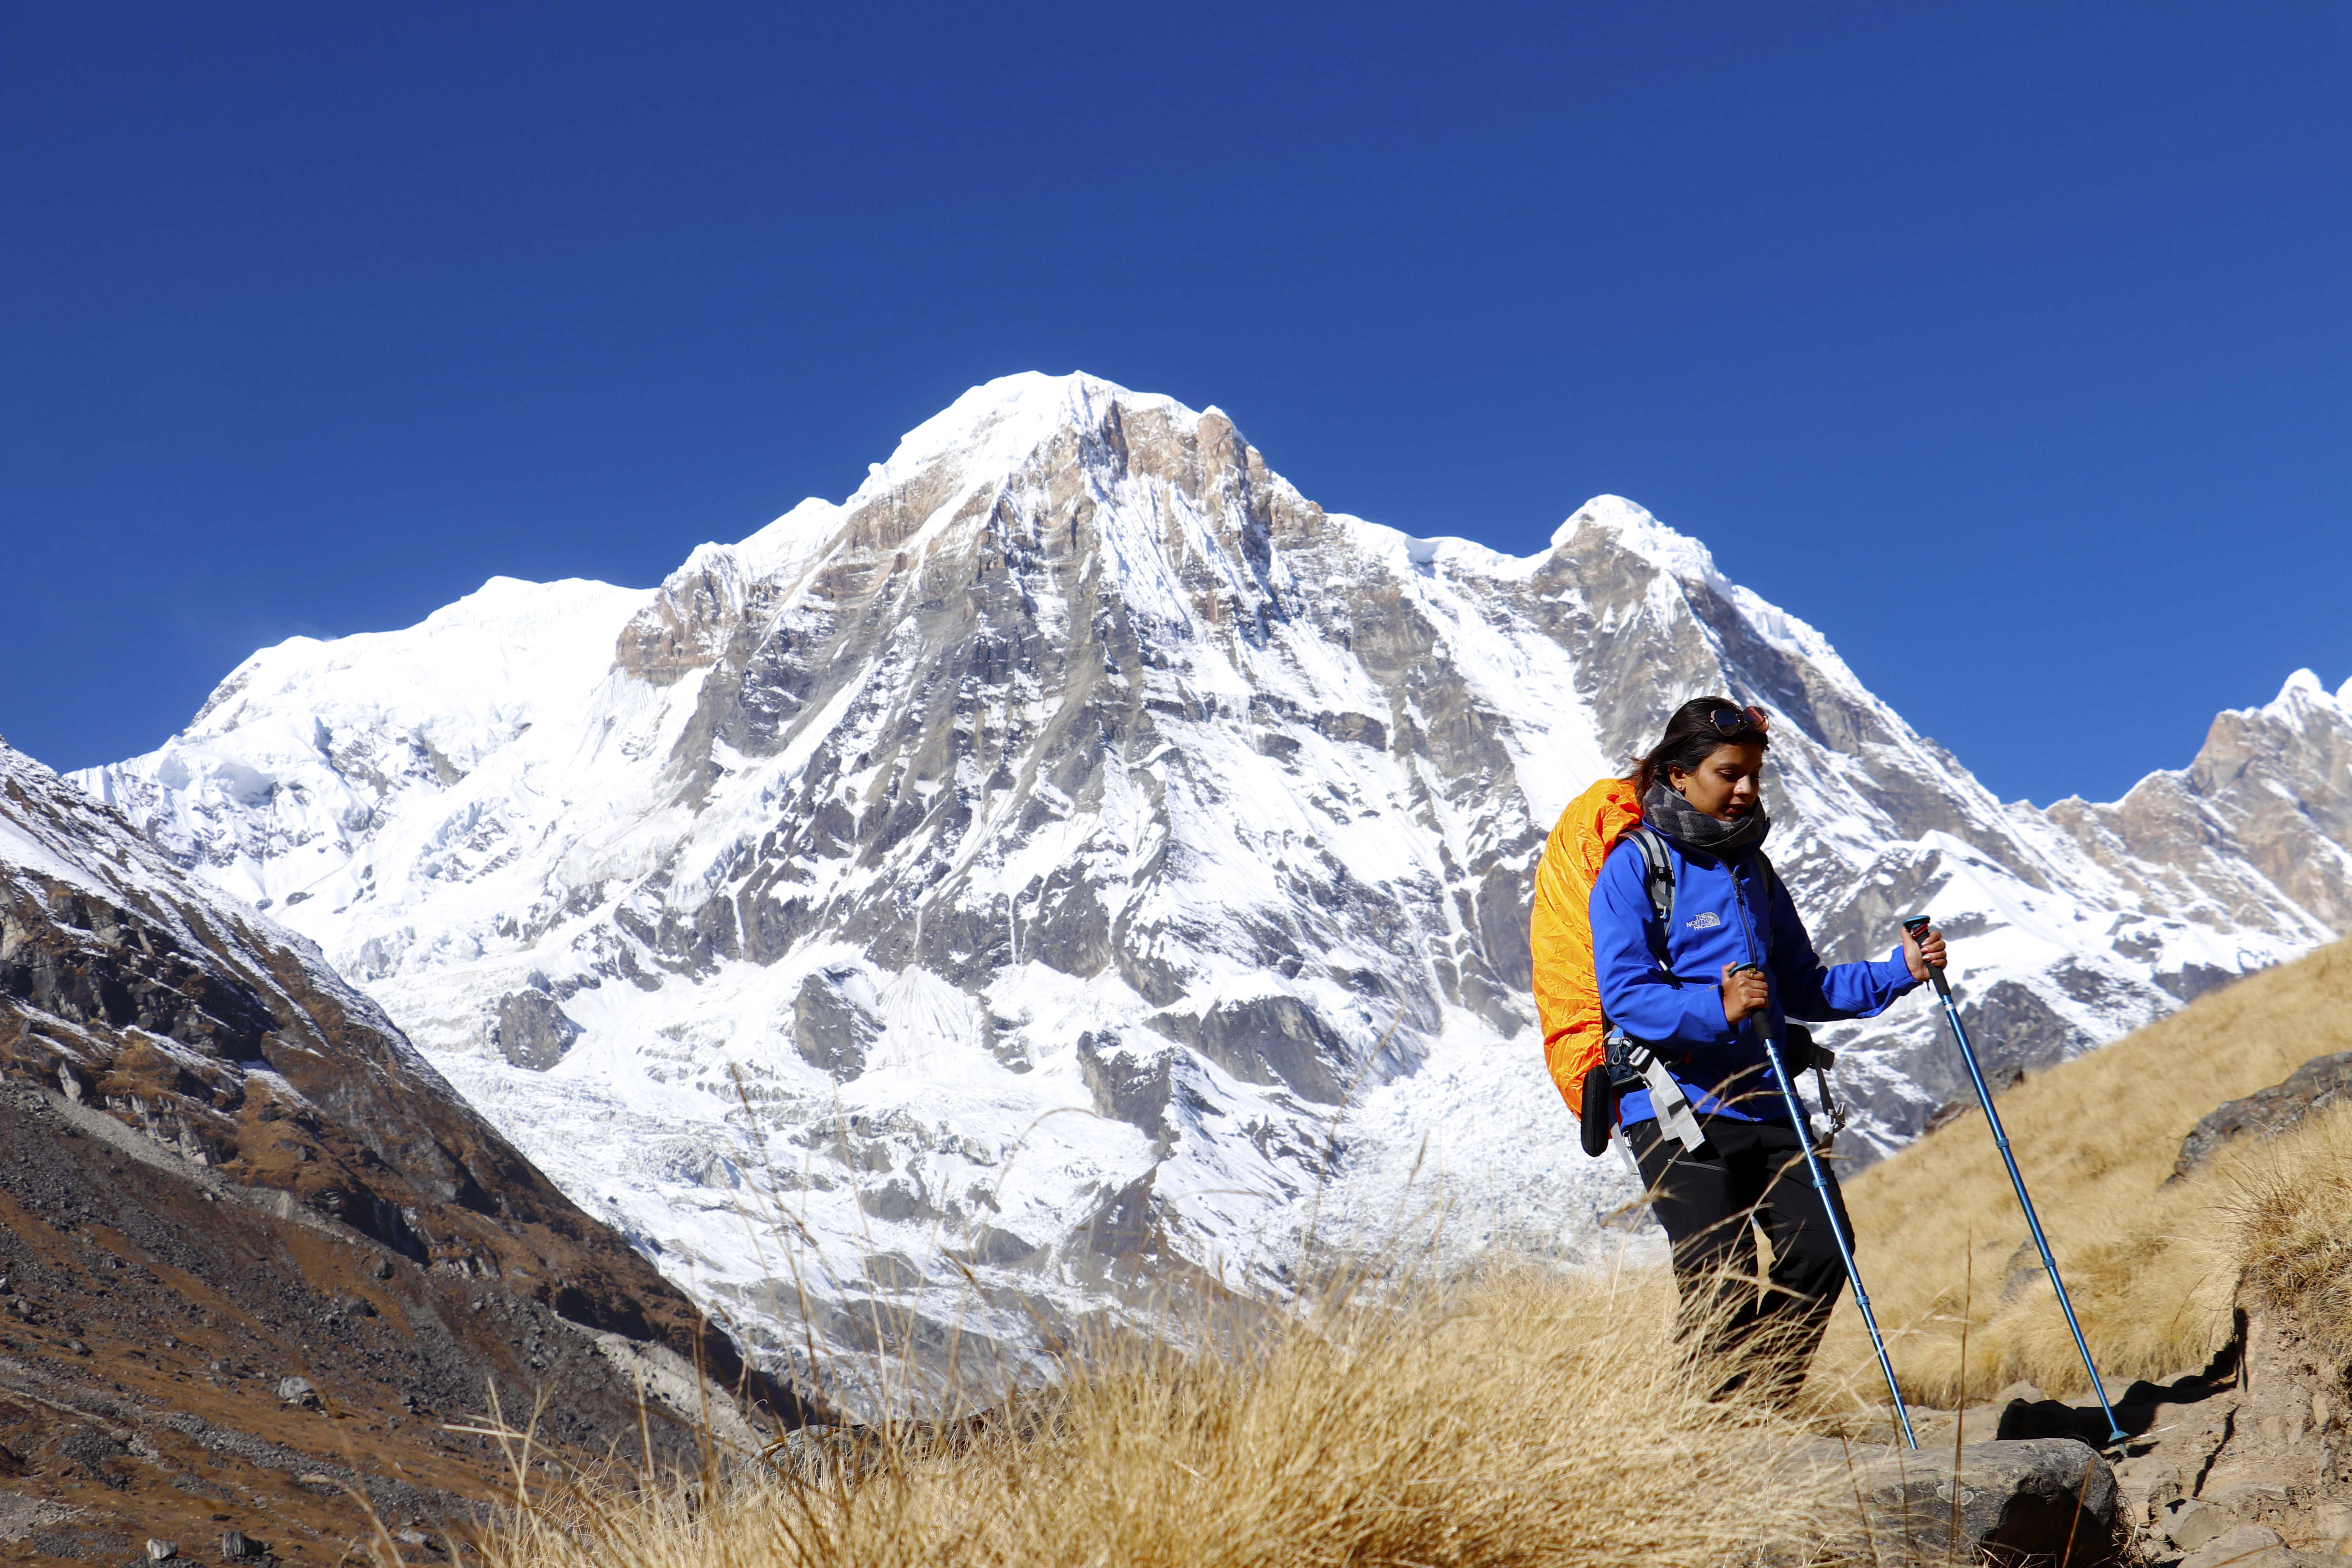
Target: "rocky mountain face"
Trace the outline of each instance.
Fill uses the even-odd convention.
[[[2053,806],[2047,815],[2151,907],[2191,909],[2207,922],[2260,926],[2284,897],[2333,931],[2351,928],[2352,847],[2352,682],[2331,695],[2310,671],[2298,671],[2268,707],[2220,714],[2189,768],[2150,775],[2117,803],[2099,806],[2071,799]]]
[[[1108,1301],[1182,1280],[1281,1281],[1313,1236],[1366,1243],[1441,1210],[1448,1246],[1526,1242],[1575,1254],[1624,1194],[1620,1168],[1584,1161],[1541,1067],[1528,994],[1527,887],[1545,832],[1566,800],[1642,747],[1676,701],[1717,690],[1772,710],[1772,856],[1832,961],[1885,954],[1901,915],[1931,909],[1953,934],[1960,994],[1997,1072],[2055,1061],[2332,935],[2352,894],[2352,702],[2300,676],[2270,708],[2223,716],[2198,763],[2110,805],[2006,806],[1867,690],[1814,629],[1721,576],[1703,546],[1613,497],[1580,507],[1540,553],[1522,559],[1326,512],[1275,474],[1228,418],[1083,377],[1015,376],[975,390],[911,434],[845,503],[809,500],[738,545],[705,545],[655,590],[499,580],[406,631],[267,648],[232,673],[187,730],[154,753],[78,776],[184,868],[310,936],[519,1146],[783,1365],[821,1346],[1034,1341]],[[1892,1148],[1964,1088],[1924,1001],[1839,1031],[1858,1155]]]
[[[645,1434],[667,1462],[692,1462],[704,1367],[730,1429],[751,1440],[730,1394],[800,1416],[795,1396],[746,1365],[737,1347],[618,1236],[582,1212],[460,1099],[373,1003],[341,981],[306,942],[184,875],[125,823],[26,757],[0,747],[0,1531],[53,1555],[132,1555],[140,1531],[203,1549],[238,1523],[285,1558],[335,1557],[367,1523],[361,1497],[392,1522],[438,1530],[499,1489],[502,1466],[446,1425],[496,1407],[539,1424],[553,1452],[587,1457],[639,1446],[639,1387],[652,1396]]]

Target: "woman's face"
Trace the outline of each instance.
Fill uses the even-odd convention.
[[[1668,766],[1668,784],[1701,814],[1728,822],[1737,822],[1754,811],[1760,798],[1760,776],[1766,749],[1758,742],[1722,743],[1696,771]]]

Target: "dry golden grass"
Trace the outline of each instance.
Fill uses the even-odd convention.
[[[1519,1565],[1719,1564],[1872,1560],[1833,1543],[1858,1533],[1853,1493],[1835,1477],[1786,1480],[1801,1431],[1782,1417],[1705,1398],[1715,1377],[1685,1366],[1672,1346],[1672,1290],[1659,1273],[1577,1282],[1522,1270],[1495,1273],[1459,1289],[1267,1320],[1251,1349],[1187,1353],[1173,1342],[1105,1342],[1068,1365],[1042,1432],[983,1434],[948,1457],[902,1453],[864,1480],[797,1481],[754,1468],[702,1487],[558,1488],[523,1510],[488,1554],[496,1568],[883,1568],[921,1563],[1013,1568],[1279,1568],[1312,1564]]]
[[[2239,1167],[2229,1209],[2232,1252],[2242,1260],[2245,1277],[2244,1300],[2249,1309],[2294,1313],[2319,1343],[2352,1344],[2352,1107],[2334,1108]]]
[[[1998,1098],[1999,1108],[2101,1373],[2116,1394],[2130,1378],[2156,1378],[2200,1364],[2227,1341],[2240,1277],[2264,1300],[2297,1302],[2352,1328],[2352,1119],[2323,1115],[2289,1136],[2224,1152],[2189,1178],[2167,1185],[2182,1138],[2218,1104],[2278,1082],[2313,1056],[2352,1049],[2352,942],[2341,942],[2203,998],[2167,1020],[2025,1081]],[[2021,1377],[2060,1394],[2089,1387],[1980,1113],[1972,1110],[1849,1183],[1861,1266],[1908,1396],[1947,1408]],[[1868,1347],[1849,1301],[1835,1319],[1814,1379],[1826,1402],[1868,1399]],[[1963,1300],[1970,1301],[1966,1369],[1959,1356]]]

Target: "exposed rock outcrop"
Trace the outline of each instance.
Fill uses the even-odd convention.
[[[2301,1066],[2284,1082],[2225,1103],[2201,1120],[2184,1140],[2174,1168],[2173,1179],[2182,1178],[2233,1141],[2276,1136],[2323,1108],[2352,1100],[2352,1051],[2317,1057]]]
[[[493,1037],[500,1054],[509,1064],[541,1072],[559,1063],[583,1032],[580,1026],[569,1016],[552,996],[539,989],[527,989],[504,997],[498,1008]]]

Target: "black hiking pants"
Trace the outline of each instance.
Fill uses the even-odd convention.
[[[1727,1363],[1726,1392],[1752,1383],[1770,1399],[1787,1401],[1800,1385],[1847,1275],[1822,1204],[1804,1164],[1799,1133],[1785,1123],[1701,1117],[1707,1141],[1696,1154],[1660,1134],[1654,1120],[1627,1129],[1654,1213],[1669,1239],[1682,1302],[1682,1333]],[[1771,1249],[1771,1266],[1759,1279],[1756,1230],[1760,1228]],[[1834,1176],[1829,1184],[1840,1224],[1853,1236]]]

